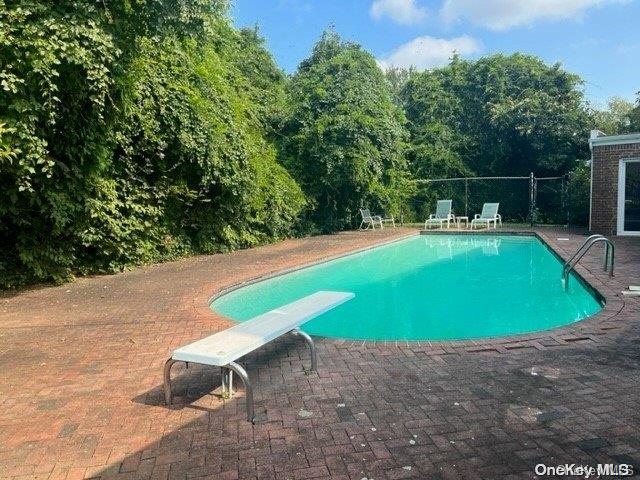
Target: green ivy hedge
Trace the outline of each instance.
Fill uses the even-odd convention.
[[[201,252],[214,252],[254,245],[291,235],[305,199],[299,186],[278,162],[272,126],[279,116],[284,100],[284,78],[254,32],[233,30],[225,16],[225,2],[196,0],[92,2],[11,2],[10,6],[0,0],[0,236],[0,287],[7,288],[31,282],[66,280],[75,273],[112,272],[132,265]]]

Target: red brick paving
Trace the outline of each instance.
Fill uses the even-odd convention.
[[[622,298],[618,293],[629,284],[640,284],[640,239],[616,238],[616,278],[610,279],[601,271],[601,251],[586,256],[578,271],[608,299],[607,309],[594,318],[550,333],[489,342],[380,344],[318,340],[320,373],[306,376],[302,368],[308,361],[304,343],[287,337],[245,358],[256,389],[257,425],[245,422],[242,394],[224,403],[209,393],[220,381],[217,369],[175,367],[178,407],[170,410],[162,404],[161,365],[174,348],[230,325],[207,308],[207,299],[217,291],[251,278],[367,246],[411,233],[402,229],[362,232],[294,240],[231,254],[200,257],[139,269],[119,275],[80,279],[73,284],[37,289],[0,297],[0,478],[72,478],[167,479],[211,477],[217,479],[394,478],[531,478],[535,463],[634,463],[640,472],[640,418],[638,414],[640,379],[640,298]],[[560,230],[539,230],[539,234],[564,256],[574,252],[583,237]],[[297,416],[301,408],[314,413],[309,419]]]

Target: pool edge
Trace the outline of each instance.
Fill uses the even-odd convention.
[[[237,324],[237,321],[229,318],[211,308],[213,302],[219,298],[241,288],[257,283],[301,270],[319,265],[350,256],[354,255],[384,246],[400,242],[420,235],[419,230],[414,233],[410,233],[396,238],[346,252],[322,258],[321,259],[305,263],[249,279],[249,280],[231,285],[217,292],[207,300],[207,304],[212,311],[219,315],[223,316]]]
[[[325,342],[332,342],[338,346],[367,348],[381,345],[400,348],[424,348],[429,350],[428,354],[433,355],[484,352],[504,353],[508,351],[532,348],[543,350],[551,346],[571,344],[582,341],[593,340],[593,336],[603,335],[620,327],[607,325],[624,309],[625,302],[584,266],[578,264],[574,270],[575,278],[601,302],[603,307],[598,313],[577,321],[570,324],[542,331],[485,338],[452,340],[394,340],[388,341],[358,340],[328,337],[316,337]],[[554,245],[552,240],[547,238],[540,232],[534,230],[452,231],[434,230],[430,231],[416,230],[416,232],[346,252],[334,255],[249,279],[222,289],[210,297],[206,304],[210,311],[234,323],[238,322],[213,309],[211,305],[217,299],[240,288],[273,278],[391,244],[400,242],[421,235],[454,235],[527,236],[536,238],[563,264],[566,260]],[[606,293],[586,277],[591,277],[610,292]]]
[[[537,232],[528,230],[516,231],[484,230],[458,230],[451,232],[443,230],[420,230],[420,236],[437,235],[474,235],[497,236],[513,236],[534,237],[539,240],[546,249],[563,265],[566,261],[559,252],[558,253],[549,242]],[[585,289],[589,291],[601,305],[604,308],[607,302],[606,296],[588,281],[574,268],[569,275],[575,275],[575,280],[579,281]],[[602,310],[594,314],[576,322],[583,321],[598,315]],[[554,327],[558,329],[563,327]]]

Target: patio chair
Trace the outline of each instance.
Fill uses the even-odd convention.
[[[456,222],[455,221],[455,217],[452,211],[452,200],[437,200],[436,214],[430,214],[429,218],[425,222],[425,231],[432,225],[436,225],[437,227],[442,228],[445,221],[449,229],[452,221]]]
[[[359,229],[367,229],[371,228],[375,230],[375,227],[378,226],[383,229],[383,223],[391,223],[395,229],[395,220],[393,216],[387,217],[383,217],[379,215],[371,215],[370,210],[368,209],[360,209],[362,220]]]
[[[486,225],[487,229],[491,229],[491,223],[493,223],[494,228],[496,230],[498,222],[502,228],[502,218],[499,213],[498,215],[499,203],[486,203],[483,205],[482,214],[476,214],[471,222],[471,230],[480,225]]]

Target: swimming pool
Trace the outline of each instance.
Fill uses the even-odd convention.
[[[600,311],[603,305],[586,286],[575,278],[570,279],[568,293],[564,290],[561,280],[562,264],[537,237],[505,235],[455,235],[420,235],[244,286],[216,299],[211,305],[215,311],[237,321],[245,320],[320,290],[350,291],[356,294],[354,299],[305,324],[302,329],[312,335],[336,338],[366,340],[455,340],[485,338],[541,331],[577,322]]]

